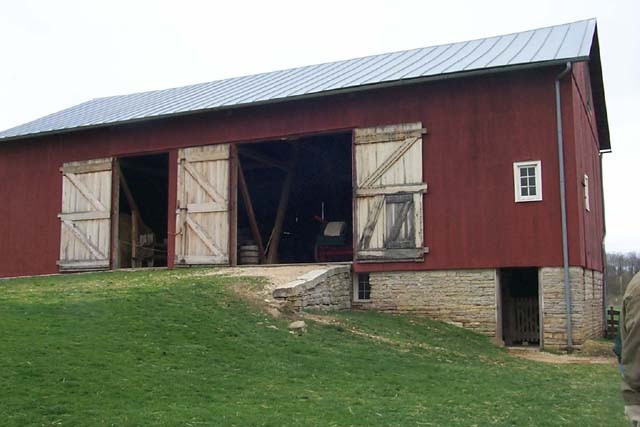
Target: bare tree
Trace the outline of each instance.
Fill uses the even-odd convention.
[[[624,294],[627,285],[633,276],[640,271],[640,255],[636,252],[631,252],[623,253],[613,252],[607,254],[607,273],[606,277],[607,303],[611,305],[619,305],[621,298]]]

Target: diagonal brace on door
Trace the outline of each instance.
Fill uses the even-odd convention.
[[[374,183],[396,163],[417,141],[421,140],[422,136],[416,137],[407,137],[404,141],[389,157],[382,162],[378,168],[359,185],[359,189],[372,187]]]

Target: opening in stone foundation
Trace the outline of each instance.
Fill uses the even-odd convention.
[[[502,338],[506,345],[540,345],[540,324],[538,278],[538,268],[506,268],[500,270],[501,297],[502,303]]]

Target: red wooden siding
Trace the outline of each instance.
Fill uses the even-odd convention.
[[[602,252],[602,245],[604,234],[604,228],[602,207],[601,174],[599,159],[599,144],[594,109],[589,107],[591,90],[588,75],[588,63],[578,63],[573,70],[573,80],[572,91],[574,131],[575,167],[572,183],[573,191],[571,202],[574,206],[574,225],[573,236],[577,239],[578,253],[574,255],[579,259],[578,263],[591,269],[602,270],[603,265]],[[583,178],[585,174],[589,176],[590,211],[586,211],[584,203],[584,193]]]
[[[422,264],[358,265],[359,270],[406,269],[486,268],[513,266],[561,266],[562,262],[553,81],[560,69],[553,68],[534,71],[514,72],[372,91],[168,119],[0,144],[0,276],[55,273],[59,247],[59,224],[56,216],[60,208],[61,181],[58,169],[63,162],[128,154],[169,151],[172,174],[170,178],[170,201],[175,199],[176,148],[222,142],[258,140],[379,125],[420,121],[429,130],[423,141],[424,177],[430,188],[424,199],[425,240],[430,252]],[[576,238],[579,228],[601,229],[602,215],[597,197],[592,193],[592,212],[585,226],[578,223],[575,202],[570,202],[570,234],[571,264],[597,266],[598,253],[588,231]],[[543,202],[514,203],[512,162],[522,160],[542,160]],[[573,179],[591,158],[580,145],[577,155],[573,147],[574,123],[581,123],[572,86],[568,81],[563,86],[565,129],[574,169],[569,176]],[[599,171],[597,167],[590,175],[592,191],[599,190]],[[169,233],[175,233],[175,205],[170,202]],[[576,129],[576,143],[594,145]],[[578,198],[575,188],[568,193],[572,201]],[[169,260],[173,259],[173,248],[169,245]]]

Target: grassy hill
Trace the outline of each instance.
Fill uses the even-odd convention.
[[[145,272],[85,274],[0,281],[0,425],[115,425],[342,426],[361,425],[408,426],[575,426],[624,426],[617,371],[612,366],[543,364],[517,359],[490,344],[487,338],[444,324],[417,317],[361,313],[337,313],[338,324],[311,323],[307,334],[299,336],[287,332],[287,320],[275,320],[236,296],[233,286],[261,286],[255,280],[206,275],[207,269]]]

